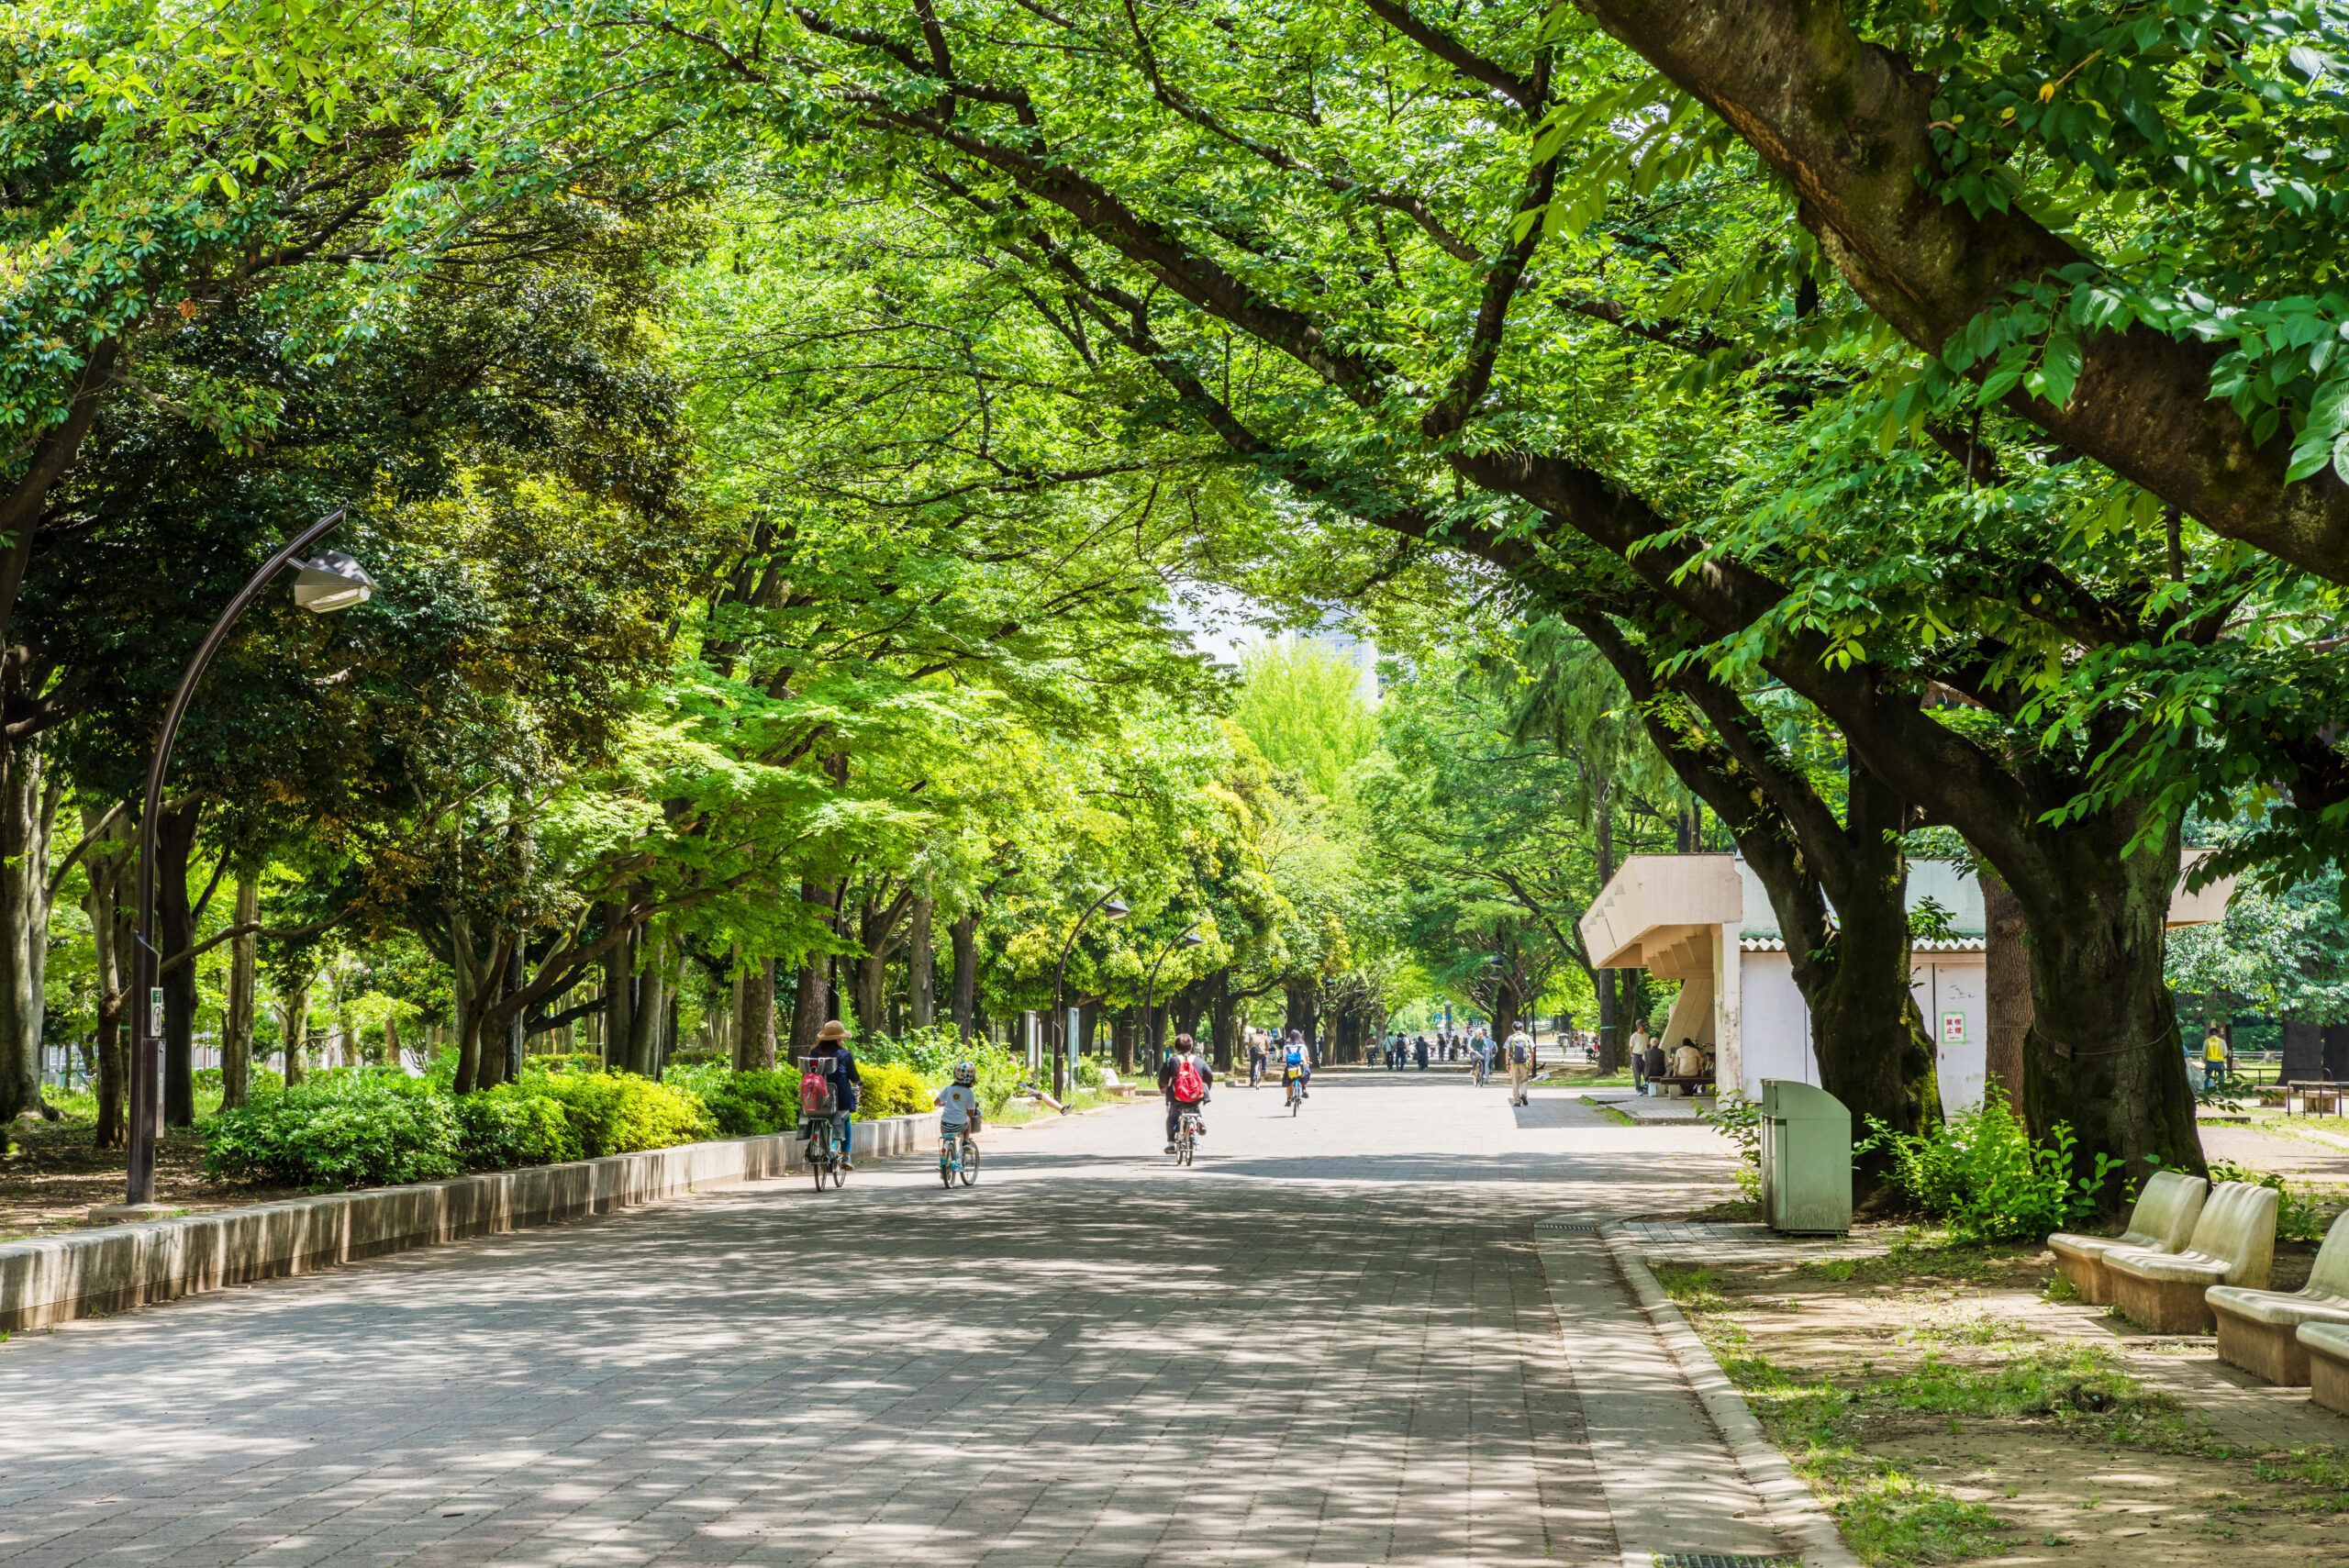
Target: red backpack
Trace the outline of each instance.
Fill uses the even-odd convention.
[[[822,1058],[809,1058],[803,1064],[803,1073],[800,1084],[800,1116],[803,1122],[814,1118],[833,1116],[837,1111],[835,1086],[829,1073],[830,1062]]]
[[[1174,1099],[1183,1102],[1197,1102],[1204,1097],[1206,1086],[1196,1060],[1191,1058],[1181,1058],[1177,1061],[1172,1082],[1172,1090]]]

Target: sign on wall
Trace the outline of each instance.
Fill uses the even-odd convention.
[[[1941,1015],[1941,1042],[1944,1045],[1961,1045],[1967,1042],[1966,1015],[1961,1011],[1943,1011]]]

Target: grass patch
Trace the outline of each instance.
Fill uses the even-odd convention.
[[[1704,1328],[1725,1371],[1798,1475],[1812,1486],[1835,1518],[1847,1545],[1870,1568],[1899,1568],[1950,1562],[1999,1551],[2006,1545],[2006,1526],[1988,1507],[1965,1501],[1889,1462],[1865,1455],[1857,1447],[1864,1395],[1820,1379],[1806,1382],[1745,1348],[1745,1335],[1733,1325],[1710,1321]]]
[[[1951,1562],[2001,1551],[2008,1546],[2008,1527],[1988,1507],[1959,1498],[1888,1463],[1862,1462],[1873,1473],[1851,1474],[1827,1485],[1836,1494],[1829,1504],[1847,1545],[1864,1563],[1889,1568]]]
[[[1684,1268],[1663,1266],[1653,1271],[1656,1281],[1669,1299],[1688,1309],[1700,1312],[1720,1310],[1727,1306],[1727,1298],[1719,1291],[1717,1279],[1710,1270],[1700,1267]]]
[[[1943,1231],[1911,1229],[1895,1238],[1885,1254],[1860,1258],[1807,1259],[1796,1266],[1802,1274],[1840,1283],[1883,1284],[1941,1283],[1980,1284],[2001,1279],[2018,1262],[2036,1258],[2041,1249],[2034,1243],[1980,1243],[1957,1241]]]
[[[1586,1096],[1582,1101],[1584,1105],[1603,1118],[1618,1125],[1630,1126],[1638,1125],[1638,1119],[1612,1105],[1593,1100]]]

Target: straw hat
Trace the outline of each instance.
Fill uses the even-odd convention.
[[[818,1038],[819,1042],[826,1042],[845,1040],[848,1037],[848,1032],[840,1021],[832,1020],[825,1023],[819,1030]]]

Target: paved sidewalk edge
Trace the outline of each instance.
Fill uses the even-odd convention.
[[[377,1256],[556,1224],[805,1171],[796,1130],[734,1140],[716,1140],[602,1158],[476,1174],[439,1182],[352,1190],[238,1207],[200,1211],[0,1243],[0,1330],[33,1329],[261,1281],[331,1269]],[[913,1154],[935,1140],[938,1112],[856,1122],[855,1152],[872,1160]]]
[[[1675,1305],[1670,1301],[1618,1221],[1607,1221],[1599,1231],[1616,1265],[1753,1489],[1782,1532],[1800,1542],[1806,1568],[1862,1568],[1859,1561],[1843,1543],[1833,1519],[1767,1437],[1738,1392]]]

